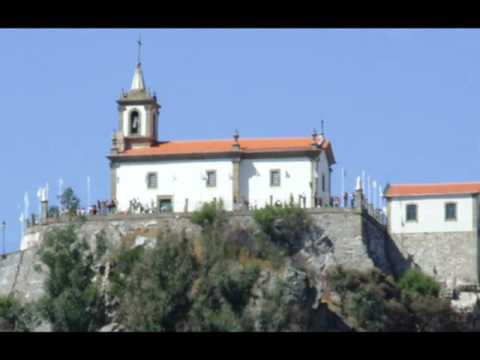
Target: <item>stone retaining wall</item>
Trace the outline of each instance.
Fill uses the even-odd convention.
[[[308,210],[313,219],[315,229],[309,236],[315,244],[315,238],[328,239],[332,246],[335,263],[352,268],[366,270],[376,267],[389,274],[391,267],[389,263],[387,251],[389,239],[383,227],[367,214],[357,209],[330,208]],[[107,234],[109,242],[114,246],[119,244],[122,239],[129,238],[134,242],[140,244],[149,239],[155,239],[159,230],[169,229],[174,232],[183,232],[190,238],[200,233],[200,227],[190,222],[190,214],[170,214],[158,216],[127,216],[123,215],[101,216],[92,217],[78,224],[79,235],[85,237],[89,244],[93,245],[97,234],[103,231]],[[45,272],[38,272],[35,268],[39,263],[36,257],[37,247],[33,246],[24,251],[10,254],[4,259],[0,259],[0,296],[15,293],[20,299],[25,301],[38,299],[42,292],[42,284],[45,277]],[[26,235],[41,241],[49,230],[68,225],[68,222],[58,222],[47,225],[32,226],[28,229]],[[234,213],[230,220],[242,226],[253,225],[253,220],[250,213]]]
[[[478,247],[478,237],[476,232],[444,232],[442,233],[421,233],[393,234],[392,238],[394,242],[404,258],[409,259],[413,263],[417,265],[426,273],[434,277],[448,288],[470,286],[478,286],[478,264],[479,260]]]

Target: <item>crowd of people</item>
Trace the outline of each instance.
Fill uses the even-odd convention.
[[[118,206],[114,200],[99,200],[88,208],[80,207],[76,211],[76,216],[97,216],[114,214],[118,213]],[[316,196],[314,200],[315,202],[314,207],[316,208],[320,207],[323,208],[327,207],[334,208],[352,208],[356,207],[355,202],[355,192],[350,193],[346,192],[341,197],[339,196],[330,197],[329,201],[325,202],[321,197]],[[159,209],[156,203],[152,200],[150,204],[145,204],[140,201],[139,198],[135,198],[129,201],[129,207],[125,214],[136,215],[152,215],[163,211]],[[69,210],[60,208],[55,215],[49,213],[49,217],[54,217],[58,216],[62,217],[68,215]],[[26,219],[27,225],[31,224],[34,225],[39,221],[33,213],[31,219]],[[385,217],[380,209],[373,209],[372,215],[376,217]],[[299,201],[305,208],[306,198],[304,195]],[[249,209],[248,203],[242,205]]]
[[[92,205],[87,208],[82,207],[78,208],[76,214],[77,216],[98,215],[106,215],[116,213],[117,205],[113,200],[98,200],[97,203]],[[68,210],[64,209],[60,211],[60,216],[68,214]]]
[[[315,207],[330,207],[341,208],[339,207],[348,208],[354,208],[355,206],[355,193],[350,193],[346,192],[343,194],[343,198],[339,196],[331,197],[330,198],[328,203],[325,203],[321,197],[315,197]]]

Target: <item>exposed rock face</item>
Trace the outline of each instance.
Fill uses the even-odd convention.
[[[478,311],[479,302],[480,298],[480,294],[472,292],[460,292],[456,299],[452,299],[451,304],[454,310],[460,313],[473,313]]]
[[[340,319],[334,315],[323,300],[326,288],[325,273],[333,266],[338,265],[363,270],[367,270],[377,267],[386,273],[390,272],[387,250],[389,238],[381,228],[356,209],[316,209],[309,212],[314,222],[310,230],[296,246],[295,251],[280,275],[268,270],[263,270],[253,289],[253,299],[248,309],[254,314],[260,311],[265,297],[269,292],[273,291],[279,279],[285,281],[287,285],[284,295],[287,302],[295,303],[309,309],[313,329],[321,330],[325,323],[333,324],[330,329],[349,329]],[[170,216],[151,217],[97,218],[78,224],[78,234],[86,239],[93,249],[98,235],[105,234],[111,248],[125,241],[132,246],[150,246],[156,243],[158,232],[169,231],[182,234],[191,240],[200,234],[200,227],[191,223],[188,216],[175,214]],[[20,300],[25,302],[38,299],[44,290],[42,286],[46,273],[37,271],[40,266],[36,253],[37,248],[33,247],[25,251],[12,254],[0,261],[0,295],[15,294]],[[255,224],[248,212],[232,216],[232,229],[234,223],[241,228],[247,228]],[[60,223],[30,228],[29,232],[41,241],[49,230],[67,225]],[[121,331],[117,325],[110,324],[100,331]],[[102,264],[103,268],[98,270],[103,275],[104,279],[108,278],[108,264]],[[279,230],[282,226],[280,221],[276,226]],[[106,290],[108,286],[107,280],[104,285]]]
[[[126,330],[122,325],[115,323],[111,323],[106,325],[99,330],[97,331],[102,332],[119,332],[126,331]]]

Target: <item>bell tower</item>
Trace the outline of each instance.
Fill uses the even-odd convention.
[[[117,100],[119,115],[119,127],[114,140],[115,143],[112,150],[120,153],[130,148],[147,147],[154,146],[157,142],[157,132],[159,111],[161,107],[156,98],[155,94],[152,96],[146,88],[140,58],[140,54],[141,40],[138,41],[139,49],[138,61],[135,70],[130,90],[126,93],[122,91],[121,97]]]

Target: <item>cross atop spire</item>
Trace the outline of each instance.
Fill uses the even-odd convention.
[[[137,63],[137,64],[132,82],[131,89],[132,90],[144,90],[146,89],[144,80],[143,73],[141,66],[141,45],[142,47],[141,35],[139,35],[139,37],[137,41],[138,46]]]
[[[137,64],[140,65],[141,63],[141,48],[142,44],[141,39],[141,35],[139,35],[139,39],[137,40],[138,48]]]

